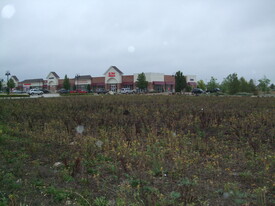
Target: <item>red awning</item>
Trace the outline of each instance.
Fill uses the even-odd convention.
[[[176,83],[174,82],[165,82],[166,85],[174,85]]]
[[[165,82],[159,81],[153,81],[153,84],[156,85],[165,85]]]
[[[197,86],[197,83],[195,82],[189,82],[187,83],[191,86]]]

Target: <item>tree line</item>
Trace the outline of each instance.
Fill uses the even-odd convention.
[[[275,89],[275,85],[273,84],[269,84],[272,82],[265,76],[261,79],[258,80],[258,85],[253,79],[247,80],[243,77],[238,77],[237,73],[233,73],[227,76],[221,83],[217,82],[216,78],[212,76],[210,80],[210,81],[205,83],[202,79],[197,82],[197,88],[199,88],[205,91],[212,91],[218,88],[224,93],[231,94],[231,95],[236,94],[241,92],[245,93],[249,93],[258,94],[259,91],[266,93],[270,92],[270,91]],[[176,86],[175,88],[176,92],[180,92],[185,91],[187,92],[190,91],[190,86],[186,83],[186,78],[181,71],[178,71],[175,76]]]
[[[216,78],[212,76],[209,82],[205,83],[202,79],[197,82],[197,87],[205,91],[212,91],[218,87],[223,93],[231,94],[232,95],[241,92],[257,94],[260,91],[268,94],[271,90],[275,90],[275,86],[270,80],[265,76],[261,79],[258,80],[258,85],[252,78],[248,81],[243,77],[238,78],[237,73],[232,73],[227,76],[221,83],[217,82]],[[175,92],[191,92],[192,88],[187,82],[186,78],[181,71],[177,71],[175,75]],[[137,82],[137,87],[142,90],[146,90],[148,85],[148,81],[146,81],[146,77],[143,72],[138,75]],[[6,88],[8,94],[11,89],[15,87],[15,83],[13,79],[9,79],[7,83],[7,87]],[[66,74],[63,83],[63,88],[69,90],[71,86],[68,78]],[[0,92],[3,87],[2,81],[0,81]],[[88,91],[90,91],[90,85],[88,85]]]

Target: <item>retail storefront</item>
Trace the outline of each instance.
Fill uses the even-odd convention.
[[[42,79],[28,79],[26,80],[22,81],[24,82],[19,82],[19,85],[18,85],[20,89],[21,90],[26,92],[33,88],[44,89],[47,85],[46,86],[46,81]]]
[[[76,76],[75,79],[75,87],[76,87],[75,89],[81,90],[85,90],[85,91],[89,88],[88,84],[89,85],[91,86],[92,82],[92,77],[89,75],[78,75],[80,76]]]
[[[164,92],[165,90],[165,82],[158,81],[154,81],[153,84],[153,90],[157,92]]]
[[[119,92],[122,87],[121,88],[122,82],[122,77],[123,73],[115,66],[112,66],[104,73],[105,77],[105,82],[106,88],[108,91]]]
[[[134,80],[134,76],[132,75],[126,75],[122,76],[122,88],[128,88],[132,90],[136,89],[135,88]]]
[[[85,90],[90,89],[95,92],[99,90],[101,91],[105,90],[117,92],[120,92],[121,88],[128,88],[132,90],[138,90],[136,84],[139,73],[131,75],[123,75],[123,72],[115,66],[111,66],[107,70],[102,77],[91,77],[91,75],[77,75],[73,78],[69,79],[71,89],[76,89]],[[175,92],[175,79],[174,75],[166,75],[162,73],[144,73],[147,81],[148,85],[147,91],[164,92]],[[22,87],[22,90],[27,91],[32,88],[48,88],[51,92],[55,92],[59,89],[63,88],[64,79],[60,79],[58,75],[54,72],[50,72],[46,79],[47,80],[39,79],[32,79],[26,80],[18,83],[18,87]],[[188,84],[193,87],[197,87],[196,76],[194,75],[186,75],[186,79]]]
[[[60,77],[54,72],[50,72],[46,78],[47,89],[52,92],[56,92],[58,88],[59,82]]]

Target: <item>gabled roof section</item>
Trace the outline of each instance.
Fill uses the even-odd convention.
[[[27,79],[21,82],[22,83],[31,83],[37,82],[41,82],[45,81],[41,78],[39,79]]]
[[[91,80],[92,76],[91,78],[91,75],[84,75],[80,76],[76,79],[81,80]]]
[[[11,79],[12,77],[15,81],[19,82],[19,79],[15,76],[11,76]]]
[[[60,78],[59,75],[56,74],[56,72],[51,72],[56,78]]]
[[[105,76],[107,72],[112,68],[116,70],[116,71],[122,75],[124,73],[115,66],[110,66],[108,70],[104,73]]]
[[[48,79],[50,74],[53,74],[55,78],[59,79],[60,78],[59,75],[56,74],[56,72],[51,71],[47,76],[46,78]]]

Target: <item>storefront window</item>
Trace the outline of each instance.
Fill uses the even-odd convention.
[[[164,90],[163,85],[154,85],[154,90],[157,92],[164,92]]]
[[[128,88],[132,90],[133,90],[133,85],[123,85],[123,88]]]

